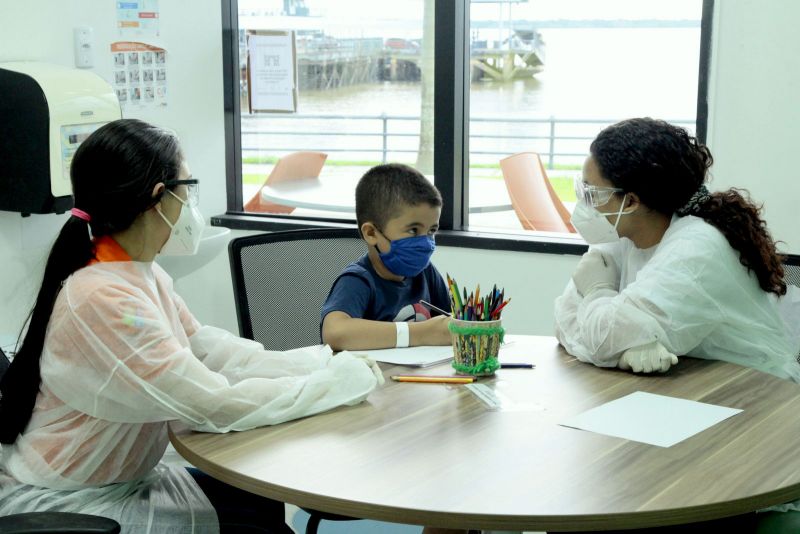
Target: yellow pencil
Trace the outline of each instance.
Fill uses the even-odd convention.
[[[415,375],[394,375],[390,378],[395,381],[402,382],[431,383],[441,383],[462,384],[475,382],[477,378],[469,376],[437,376]]]

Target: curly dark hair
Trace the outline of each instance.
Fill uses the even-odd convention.
[[[787,293],[782,259],[761,215],[761,207],[754,204],[747,193],[737,189],[698,195],[706,181],[707,173],[714,161],[709,149],[684,129],[660,120],[649,118],[634,118],[617,123],[604,129],[591,144],[590,151],[603,176],[616,187],[636,194],[646,207],[667,215],[686,215],[684,208],[692,201],[690,214],[700,217],[718,229],[738,253],[741,264],[756,275],[760,286],[764,291],[780,295]]]

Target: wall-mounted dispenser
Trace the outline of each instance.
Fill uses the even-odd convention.
[[[100,126],[121,118],[121,110],[115,92],[109,84],[94,73],[50,64],[33,62],[0,63],[0,210],[19,212],[24,216],[34,213],[62,213],[72,207],[71,188],[69,170],[72,158],[81,142]]]

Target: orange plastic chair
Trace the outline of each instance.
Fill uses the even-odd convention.
[[[539,155],[533,152],[524,152],[504,158],[500,162],[500,166],[513,208],[525,230],[573,233],[577,232],[570,222],[570,214],[556,194],[547,176]]]
[[[245,212],[252,212],[282,214],[288,214],[294,211],[296,207],[285,206],[261,200],[261,193],[264,186],[286,181],[303,178],[318,178],[327,158],[327,154],[319,152],[295,152],[282,157],[277,163],[259,190],[244,206]]]

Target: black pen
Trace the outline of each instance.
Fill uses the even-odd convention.
[[[525,363],[501,363],[501,369],[531,369],[535,367],[535,364]]]

